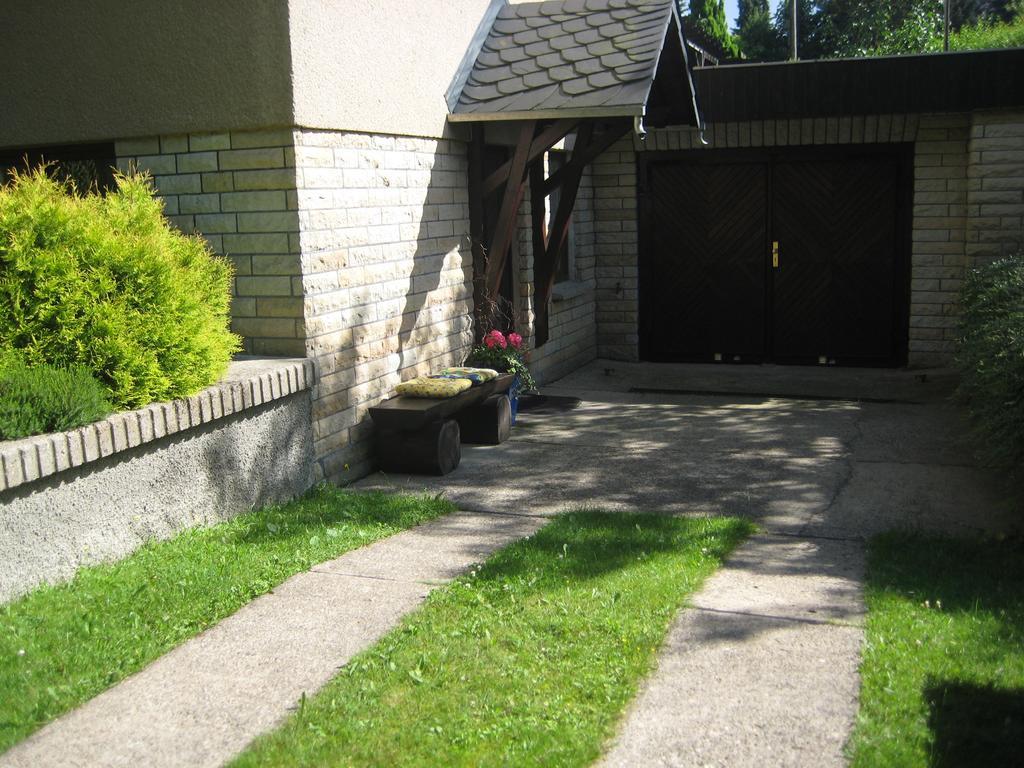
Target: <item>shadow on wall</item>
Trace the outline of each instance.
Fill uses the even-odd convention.
[[[321,442],[317,450],[327,480],[344,484],[373,470],[372,429],[367,410],[392,394],[397,383],[448,365],[461,364],[472,342],[472,257],[470,253],[465,150],[461,143],[449,140],[434,141],[398,138],[391,141],[408,141],[419,149],[390,152],[367,151],[360,162],[369,166],[378,187],[345,191],[353,194],[364,193],[360,211],[381,221],[361,230],[382,230],[387,241],[375,244],[364,239],[347,248],[345,270],[356,275],[348,289],[346,320],[351,331],[351,343],[338,349],[314,350],[315,357],[337,361],[321,382],[319,399],[314,403],[314,416]],[[390,161],[404,167],[390,167]]]
[[[202,445],[199,455],[199,467],[206,476],[205,485],[215,497],[217,510],[235,510],[232,515],[273,504],[286,502],[304,493],[311,486],[312,445],[309,422],[308,393],[301,393],[295,396],[305,402],[300,404],[289,399],[284,402],[296,411],[285,418],[261,424],[262,410],[243,413],[234,429],[215,430]],[[214,515],[207,522],[224,519]],[[263,407],[270,410],[275,402]]]

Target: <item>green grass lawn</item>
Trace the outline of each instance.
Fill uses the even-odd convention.
[[[869,611],[862,666],[861,702],[857,725],[850,744],[854,766],[873,768],[877,766],[1007,766],[1024,764],[1024,545],[1019,541],[964,541],[891,534],[874,539],[869,549],[866,598]]]
[[[278,730],[261,738],[234,763],[238,766],[305,765],[583,766],[594,760],[651,665],[673,615],[723,557],[753,529],[749,522],[733,519],[685,519],[657,516],[577,512],[559,516],[533,536],[499,551],[477,570],[430,595],[425,605],[377,644],[359,655]]]
[[[43,587],[0,609],[0,753],[47,722],[97,694],[296,573],[365,544],[453,510],[449,502],[427,498],[357,494],[324,487],[290,504],[248,514],[215,526],[189,530],[168,541],[149,544],[119,563],[83,568],[69,584]]]

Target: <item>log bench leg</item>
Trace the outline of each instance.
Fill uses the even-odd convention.
[[[377,431],[375,439],[377,456],[380,467],[384,472],[447,475],[460,464],[461,456],[459,424],[453,420],[441,420],[428,425],[419,430],[409,432]]]
[[[497,394],[489,397],[480,404],[463,410],[457,416],[462,442],[469,444],[499,445],[509,437],[511,429],[511,411],[509,398],[504,394]]]

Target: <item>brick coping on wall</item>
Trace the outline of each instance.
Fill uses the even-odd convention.
[[[153,404],[137,410],[116,413],[100,421],[67,432],[46,434],[0,443],[0,491],[11,489],[174,434],[180,433],[311,388],[314,382],[314,368],[310,359],[246,357],[235,358],[221,381],[191,397]]]

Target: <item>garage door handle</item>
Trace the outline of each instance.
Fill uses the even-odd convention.
[[[772,268],[779,268],[779,241],[772,241]]]

